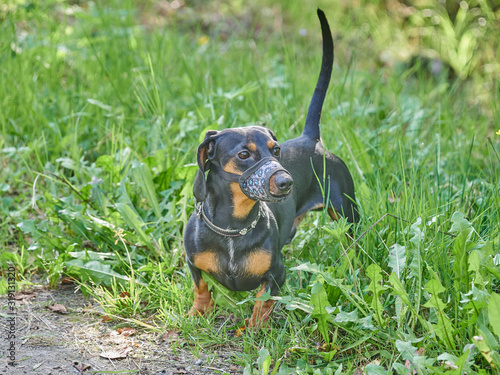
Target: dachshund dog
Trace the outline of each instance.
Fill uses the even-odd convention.
[[[320,138],[319,122],[323,104],[331,76],[334,56],[333,42],[329,26],[323,11],[318,9],[317,13],[321,24],[323,43],[323,55],[320,75],[308,111],[303,132],[300,137],[279,144],[272,131],[264,127],[254,126],[227,129],[220,131],[208,131],[203,142],[198,147],[197,159],[199,170],[195,179],[193,190],[196,201],[196,209],[189,219],[185,229],[184,238],[187,262],[194,283],[195,297],[190,315],[202,314],[212,309],[214,304],[208,287],[202,276],[202,271],[210,275],[228,289],[236,291],[248,291],[261,287],[258,297],[269,291],[272,296],[276,296],[284,282],[286,274],[281,249],[294,238],[297,227],[308,211],[326,209],[332,219],[336,220],[343,215],[351,223],[358,221],[359,216],[355,200],[354,186],[350,172],[342,160],[325,149]],[[258,300],[246,325],[251,328],[260,328],[267,320],[272,310],[273,300],[263,301]]]

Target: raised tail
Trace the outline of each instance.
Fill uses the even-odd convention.
[[[319,125],[321,114],[323,104],[330,80],[331,76],[334,58],[334,47],[331,33],[329,25],[323,10],[318,9],[317,14],[321,25],[323,44],[323,52],[321,69],[314,93],[310,103],[302,135],[312,139],[320,139],[320,132]]]

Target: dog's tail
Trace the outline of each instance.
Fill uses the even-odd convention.
[[[312,139],[320,140],[320,132],[319,125],[322,108],[330,80],[331,76],[334,58],[334,47],[331,33],[329,25],[323,10],[318,9],[317,12],[320,22],[322,31],[323,47],[323,52],[321,69],[316,87],[307,113],[304,129],[302,135]]]

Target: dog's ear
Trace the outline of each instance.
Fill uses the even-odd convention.
[[[206,133],[204,141],[199,145],[197,155],[197,160],[199,168],[194,182],[193,189],[193,193],[197,201],[201,202],[205,200],[206,194],[206,186],[205,169],[207,161],[212,159],[215,155],[215,142],[218,136],[219,131],[211,130]]]
[[[277,139],[273,132],[271,130],[266,128],[268,131],[272,139],[277,142]]]

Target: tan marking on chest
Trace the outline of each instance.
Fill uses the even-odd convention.
[[[271,265],[271,260],[272,256],[268,251],[262,250],[257,250],[250,253],[247,258],[245,264],[245,270],[248,275],[262,275],[268,271]]]
[[[219,265],[218,261],[217,256],[214,252],[210,251],[204,251],[204,252],[194,255],[194,259],[193,262],[195,266],[199,269],[204,271],[208,273],[218,273],[219,269]]]

